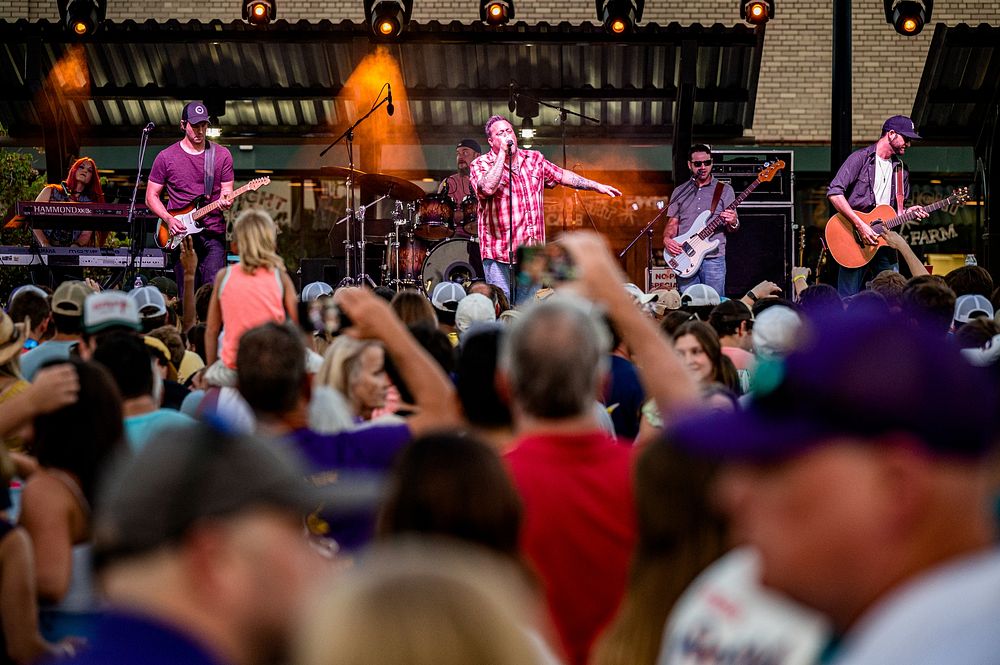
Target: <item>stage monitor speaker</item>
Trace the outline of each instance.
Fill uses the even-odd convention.
[[[738,232],[727,234],[726,256],[727,260],[726,297],[739,298],[762,280],[772,281],[782,288],[786,297],[790,296],[790,274],[793,263],[792,207],[741,207],[738,212],[741,225]]]
[[[297,286],[300,293],[304,286],[312,282],[321,281],[336,287],[345,276],[344,267],[344,258],[320,257],[322,258],[304,258],[300,260],[300,266],[297,274],[299,282]]]

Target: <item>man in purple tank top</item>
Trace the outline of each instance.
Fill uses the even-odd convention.
[[[210,145],[206,138],[209,118],[205,105],[200,100],[185,105],[180,124],[185,137],[163,150],[156,156],[148,180],[146,192],[146,205],[164,222],[170,225],[171,232],[184,231],[184,225],[170,213],[160,198],[165,191],[170,209],[176,211],[187,206],[200,196],[205,195],[202,206],[220,199],[220,208],[224,210],[231,206],[234,180],[233,160],[230,151],[219,144],[214,144],[214,165],[211,192],[205,192],[205,163]],[[225,239],[226,223],[221,210],[217,209],[202,218],[205,229],[192,236],[198,260],[196,288],[205,283],[212,283],[217,272],[225,266],[226,256]],[[183,269],[178,257],[174,257],[177,284],[183,284]]]

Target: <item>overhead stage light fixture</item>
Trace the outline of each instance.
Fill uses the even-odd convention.
[[[884,0],[885,17],[887,22],[893,26],[897,33],[906,36],[914,36],[920,33],[925,25],[930,22],[933,8],[933,0]]]
[[[106,18],[106,11],[107,7],[106,0],[60,0],[58,7],[61,21],[66,29],[75,37],[84,37],[94,34]]]
[[[504,25],[514,18],[515,14],[514,0],[480,0],[480,20],[490,26],[497,26]]]
[[[364,0],[365,16],[373,37],[376,41],[387,41],[396,39],[400,37],[406,25],[409,21],[412,10],[412,0],[378,0]]]
[[[258,26],[266,25],[275,19],[276,13],[276,0],[244,0],[242,11],[242,18],[250,24]]]
[[[774,17],[775,8],[775,4],[774,0],[740,0],[740,15],[742,20],[754,25],[760,25],[765,23]]]
[[[644,0],[596,0],[596,7],[598,19],[603,23],[606,31],[616,35],[621,35],[632,31],[637,23],[641,20],[644,7]]]

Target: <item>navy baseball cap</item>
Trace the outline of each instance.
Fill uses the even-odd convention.
[[[841,435],[872,441],[883,435],[908,434],[935,455],[975,459],[992,451],[997,433],[998,388],[989,371],[971,366],[947,340],[929,334],[904,321],[885,317],[883,313],[864,308],[850,312],[825,312],[818,315],[804,333],[802,343],[784,359],[762,361],[755,374],[754,391],[745,410],[733,413],[695,414],[677,422],[666,434],[669,441],[691,454],[727,461],[766,463],[787,459]]]
[[[883,135],[891,130],[910,139],[919,139],[923,138],[917,132],[914,124],[911,118],[901,115],[896,115],[887,119],[883,125],[882,130]]]
[[[192,101],[185,106],[182,115],[182,120],[192,124],[197,124],[201,122],[208,122],[210,118],[207,111],[207,108],[203,102],[199,101]]]
[[[482,150],[480,144],[476,140],[467,138],[460,141],[457,147],[465,147],[471,149],[477,153],[481,154]]]

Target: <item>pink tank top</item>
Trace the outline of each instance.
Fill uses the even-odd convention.
[[[284,322],[286,318],[283,301],[283,286],[280,272],[275,269],[257,268],[252,276],[239,265],[228,266],[220,287],[218,296],[222,314],[223,338],[220,356],[224,364],[231,369],[235,369],[239,340],[246,331],[269,322]]]

